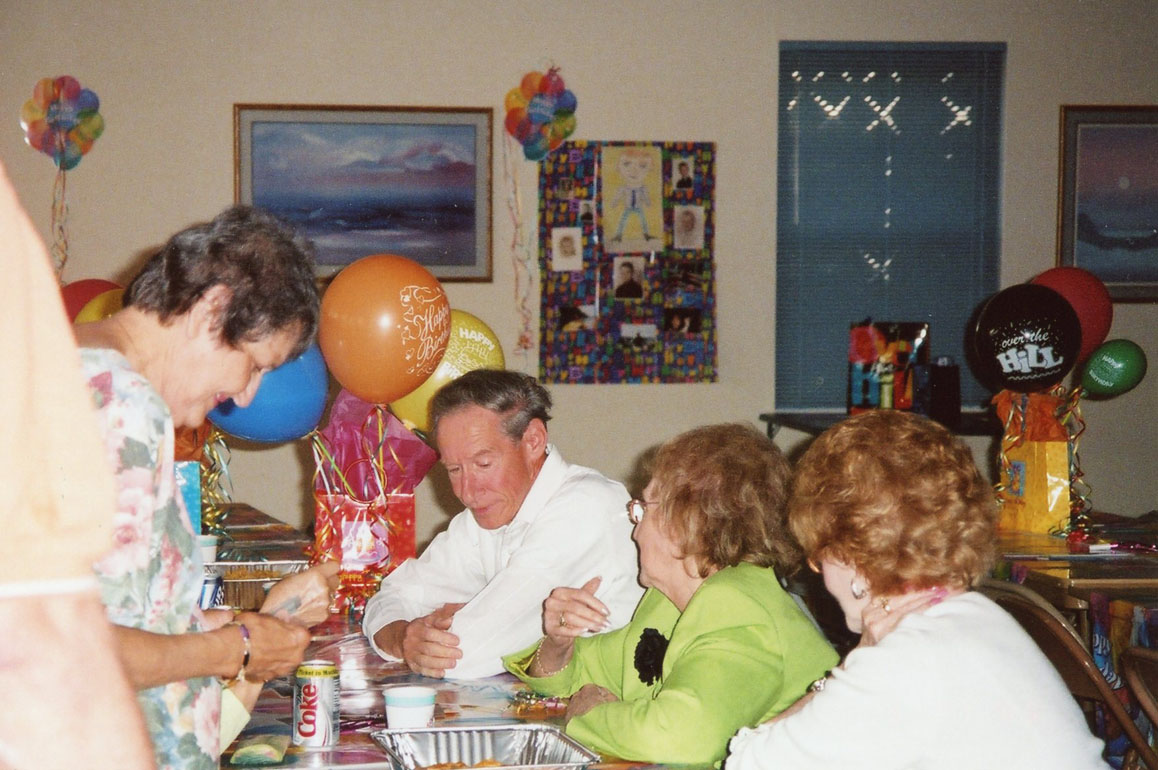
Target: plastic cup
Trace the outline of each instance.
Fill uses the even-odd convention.
[[[436,690],[431,687],[411,685],[397,685],[384,688],[384,693],[387,727],[393,729],[425,728],[433,724]]]
[[[202,556],[203,563],[210,563],[216,561],[216,556],[219,538],[214,535],[198,535],[198,543]]]

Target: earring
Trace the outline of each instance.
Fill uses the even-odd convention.
[[[866,588],[857,582],[855,578],[850,581],[850,591],[854,599],[859,600],[864,598],[867,594]]]

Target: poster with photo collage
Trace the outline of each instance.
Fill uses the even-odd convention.
[[[539,185],[539,255],[541,286],[540,379],[546,383],[684,383],[717,381],[717,366],[713,253],[715,144],[684,142],[611,142],[567,141],[541,162]]]

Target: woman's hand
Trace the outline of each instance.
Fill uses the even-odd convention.
[[[291,621],[308,627],[324,621],[329,615],[329,607],[334,592],[338,586],[339,561],[331,560],[314,566],[304,571],[283,578],[270,589],[260,611],[287,621]]]
[[[873,646],[894,630],[901,620],[909,614],[922,612],[944,600],[949,593],[943,586],[934,588],[887,597],[877,597],[862,609],[863,630],[858,647]]]
[[[595,577],[578,589],[563,587],[556,587],[544,601],[542,622],[545,635],[527,672],[533,676],[549,676],[563,669],[570,662],[575,638],[590,632],[602,631],[607,625],[608,608],[594,596],[602,578]]]
[[[605,604],[595,597],[595,593],[601,581],[601,577],[595,577],[579,588],[556,587],[543,603],[543,630],[548,638],[558,646],[570,645],[576,637],[589,633],[602,631],[607,627],[609,611]]]
[[[211,631],[221,627],[234,619],[234,612],[230,609],[208,609],[202,611],[202,619],[201,626],[203,631]]]
[[[603,703],[615,702],[619,700],[612,692],[598,685],[592,684],[586,684],[571,696],[564,717],[565,724],[573,718],[581,716],[594,707]]]
[[[244,611],[235,617],[237,623],[244,624],[250,635],[250,659],[245,668],[246,679],[252,681],[264,681],[293,672],[303,659],[306,648],[310,641],[310,633],[302,626],[284,621],[271,615]],[[240,636],[239,632],[230,626],[214,633],[227,633]],[[238,663],[240,668],[243,646],[238,642]]]

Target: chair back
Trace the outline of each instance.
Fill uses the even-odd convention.
[[[1127,686],[1152,724],[1158,726],[1158,701],[1155,697],[1155,693],[1158,689],[1158,650],[1133,646],[1126,649],[1121,655],[1119,660]]]
[[[1158,755],[1151,748],[1098,668],[1084,643],[1072,625],[1051,605],[1030,589],[999,581],[987,579],[977,588],[1015,618],[1052,663],[1075,698],[1086,703],[1095,702],[1102,705],[1106,714],[1118,723],[1139,757],[1152,770],[1158,770]]]

